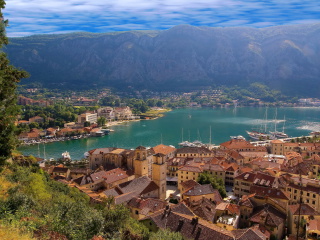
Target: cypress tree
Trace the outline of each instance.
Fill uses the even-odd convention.
[[[10,157],[13,149],[15,149],[18,143],[17,138],[15,132],[15,127],[14,123],[19,113],[19,108],[17,105],[17,96],[16,92],[17,84],[20,80],[20,79],[28,77],[27,73],[16,68],[10,64],[6,54],[1,50],[0,53],[0,165],[3,165],[6,159]],[[4,45],[8,45],[8,40],[5,29],[8,24],[8,20],[4,20],[3,16],[2,11],[5,7],[5,0],[0,0],[0,48],[2,49]]]

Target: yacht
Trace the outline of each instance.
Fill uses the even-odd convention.
[[[69,152],[65,151],[67,152],[62,153],[62,156],[64,160],[71,160],[71,158]]]

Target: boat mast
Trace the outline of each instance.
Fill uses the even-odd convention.
[[[268,108],[266,108],[265,119],[265,133],[267,133],[267,116]]]
[[[210,134],[209,143],[211,146],[211,124],[210,127]]]
[[[276,107],[275,117],[274,122],[275,120],[275,130],[274,130],[276,134],[277,130],[277,109]]]
[[[182,141],[180,142],[183,142],[183,127],[182,130]]]
[[[286,120],[285,119],[285,114],[284,116],[284,120],[282,132],[284,133],[285,124]]]
[[[45,145],[46,144],[43,144],[44,150],[44,160],[46,160]]]

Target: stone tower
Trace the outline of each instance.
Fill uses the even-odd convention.
[[[138,178],[144,176],[148,176],[148,167],[147,154],[147,150],[145,147],[141,146],[140,146],[135,149],[134,164],[134,169],[135,177]]]
[[[167,166],[166,161],[166,155],[159,153],[154,155],[153,155],[152,174],[152,179],[159,187],[159,197],[161,200],[165,200],[166,198],[166,170]]]

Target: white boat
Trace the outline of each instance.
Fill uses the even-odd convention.
[[[65,151],[67,152],[62,153],[62,156],[64,160],[71,160],[71,158],[69,152]]]
[[[194,144],[188,141],[184,141],[178,144],[179,145],[185,147],[194,147]]]
[[[253,139],[262,141],[265,140],[270,140],[275,139],[275,136],[272,135],[267,133],[267,114],[268,108],[266,108],[265,117],[264,116],[265,122],[264,126],[261,124],[260,130],[258,131],[246,131],[249,136]],[[264,132],[262,132],[261,128],[264,127]]]
[[[241,136],[243,135],[239,135],[237,136],[230,136],[231,139],[246,140],[245,137]]]

